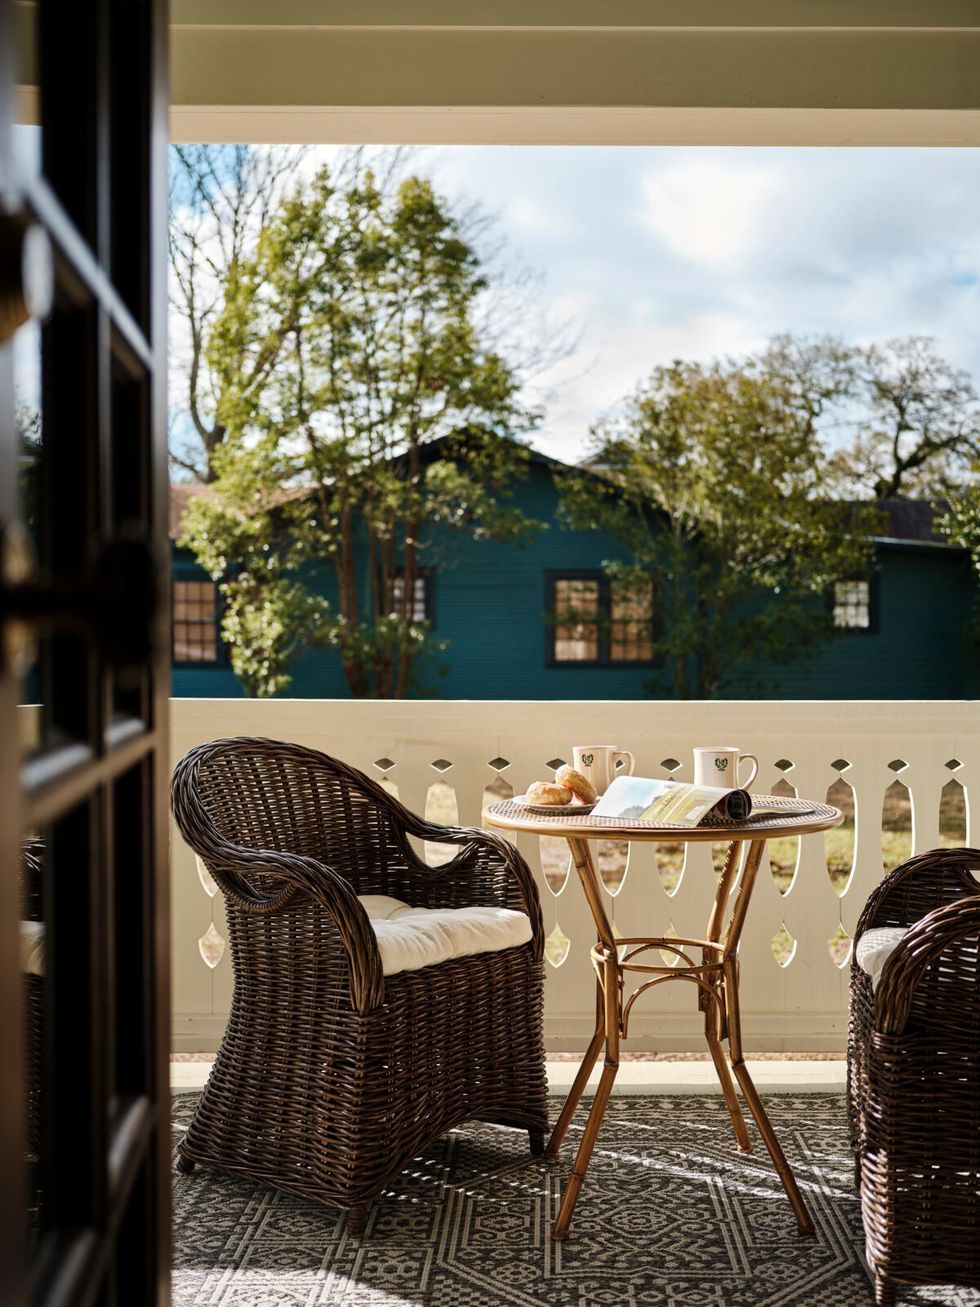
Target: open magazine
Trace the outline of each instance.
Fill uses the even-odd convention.
[[[751,815],[786,811],[785,805],[772,803],[766,795],[754,800],[747,790],[694,785],[675,781],[621,775],[613,780],[592,811],[592,816],[644,821],[652,824],[694,828],[712,818],[741,823],[747,821]]]

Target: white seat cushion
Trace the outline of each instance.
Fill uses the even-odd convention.
[[[531,923],[526,914],[514,910],[488,906],[472,906],[454,909],[414,907],[389,896],[366,895],[359,898],[376,936],[384,975],[394,975],[404,971],[416,970],[456,958],[487,952],[493,952],[527,943],[532,937]]]
[[[857,943],[855,953],[857,965],[871,978],[873,989],[876,990],[885,964],[908,933],[908,928],[892,927],[882,927],[868,930],[863,933]]]

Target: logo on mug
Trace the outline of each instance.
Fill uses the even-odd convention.
[[[714,760],[715,767],[720,771],[726,770],[729,762],[728,758],[716,757]]]
[[[591,753],[582,753],[582,763],[586,766],[591,766],[594,761],[594,755]]]

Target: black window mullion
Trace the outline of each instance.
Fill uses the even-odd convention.
[[[113,819],[114,848],[116,868],[114,904],[116,991],[115,1023],[117,1032],[115,1070],[115,1088],[120,1101],[149,1092],[152,1087],[153,1015],[146,1010],[152,975],[152,904],[148,901],[146,879],[134,873],[136,868],[146,867],[152,852],[152,798],[145,759],[116,780]]]
[[[106,1115],[104,1110],[107,1090],[103,1058],[104,924],[105,918],[104,881],[99,869],[104,834],[101,794],[97,793],[53,824],[45,845],[46,986],[47,990],[46,1051],[47,1146],[44,1156],[45,1225],[49,1230],[105,1229],[107,1219]]]
[[[599,590],[598,641],[599,661],[604,664],[608,664],[611,660],[612,628],[612,615],[611,584],[608,576],[602,573],[599,580]]]

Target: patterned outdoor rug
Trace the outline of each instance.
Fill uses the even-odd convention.
[[[802,1238],[759,1137],[753,1156],[737,1154],[722,1099],[714,1096],[625,1096],[612,1099],[567,1243],[555,1244],[547,1236],[585,1117],[579,1112],[558,1164],[529,1157],[525,1133],[476,1124],[449,1135],[417,1159],[374,1207],[363,1244],[346,1238],[344,1218],[326,1208],[198,1168],[191,1176],[174,1175],[174,1307],[481,1307],[485,1304],[527,1307],[788,1307],[809,1303],[840,1307],[874,1302],[860,1258],[862,1237],[841,1095],[770,1095],[766,1105],[815,1219],[817,1238]],[[978,1304],[980,1294],[937,1289],[902,1292],[900,1303]],[[175,1130],[184,1130],[198,1095],[177,1094],[174,1109]]]

